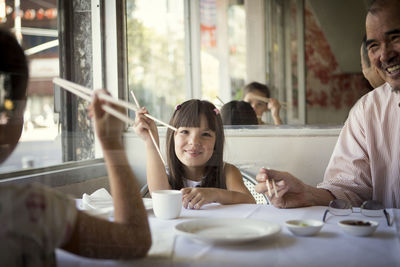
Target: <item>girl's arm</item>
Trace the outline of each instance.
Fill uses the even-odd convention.
[[[94,258],[113,259],[125,259],[145,257],[151,245],[151,236],[147,218],[147,214],[144,208],[140,193],[139,187],[127,161],[125,153],[122,148],[112,147],[111,151],[107,149],[104,150],[104,157],[106,162],[114,205],[114,222],[109,221],[91,216],[83,212],[79,211],[75,225],[70,240],[63,247],[63,249],[82,256]]]
[[[146,168],[147,180],[148,186],[150,193],[157,190],[167,189],[171,189],[170,185],[169,185],[165,167],[151,138],[149,132],[151,130],[156,141],[158,148],[159,146],[159,140],[157,128],[153,120],[147,118],[144,114],[148,113],[146,109],[142,108],[136,115],[134,129],[137,135],[141,137],[145,141],[146,155]]]
[[[121,137],[124,126],[122,122],[106,113],[101,109],[101,105],[105,103],[99,100],[96,94],[90,110],[90,115],[95,117],[96,132],[99,138],[103,150],[104,158],[107,168],[114,208],[114,222],[109,221],[91,216],[83,212],[78,212],[77,219],[70,239],[64,244],[63,248],[69,251],[83,256],[101,258],[132,258],[145,256],[151,245],[151,239],[147,216],[141,197],[139,186],[127,160]],[[118,109],[122,112],[125,110]]]
[[[225,203],[219,202],[222,204],[229,204],[248,203],[255,204],[256,202],[252,195],[243,182],[243,178],[238,168],[231,164],[225,162],[225,170],[226,184],[227,190],[225,191],[231,192],[231,195],[225,195],[220,198],[226,201],[231,201],[231,203]]]
[[[225,171],[226,183],[227,189],[213,188],[182,188],[183,200],[183,206],[186,208],[196,209],[200,209],[204,204],[216,202],[223,204],[235,204],[248,203],[255,204],[256,202],[251,194],[244,184],[240,171],[234,166],[230,164],[226,163],[225,166]]]

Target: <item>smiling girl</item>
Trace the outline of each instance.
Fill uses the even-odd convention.
[[[198,100],[189,100],[177,106],[169,124],[177,128],[176,132],[170,129],[167,130],[166,140],[167,148],[167,159],[169,170],[168,175],[149,134],[150,129],[158,142],[157,127],[153,121],[144,116],[148,111],[144,108],[136,115],[134,130],[145,141],[147,162],[147,181],[150,192],[165,189],[181,189],[183,194],[183,204],[185,208],[198,209],[205,204],[215,202],[223,204],[255,203],[254,198],[244,185],[240,171],[234,166],[223,161],[224,134],[222,121],[218,110],[210,102]]]

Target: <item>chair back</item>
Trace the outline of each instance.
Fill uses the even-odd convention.
[[[267,195],[261,194],[256,192],[254,187],[257,183],[256,179],[253,176],[246,172],[242,170],[240,170],[240,171],[242,175],[243,181],[245,185],[252,195],[256,201],[257,204],[270,204],[268,198],[265,196]]]

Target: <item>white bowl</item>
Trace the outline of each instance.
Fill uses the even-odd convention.
[[[375,231],[379,224],[379,223],[375,221],[361,220],[343,220],[337,223],[342,228],[345,233],[355,236],[366,236],[370,235]]]
[[[311,236],[317,234],[321,229],[324,224],[324,222],[317,220],[290,220],[285,222],[286,227],[294,234],[300,236]]]

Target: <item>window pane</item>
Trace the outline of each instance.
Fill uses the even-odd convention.
[[[201,70],[202,92],[203,98],[219,104],[216,100],[217,96],[224,99],[241,98],[241,94],[246,78],[246,13],[243,1],[232,1],[200,0],[200,15],[201,47]]]
[[[57,11],[56,0],[37,1],[20,1],[20,16],[16,16],[16,7],[13,0],[6,1],[6,17],[0,17],[0,26],[10,29],[15,33],[27,55],[29,64],[30,76],[27,92],[28,99],[24,117],[24,128],[18,145],[14,151],[6,161],[0,165],[0,173],[14,171],[26,168],[39,167],[43,167],[61,163],[62,159],[61,140],[58,125],[58,114],[54,113],[54,102],[52,78],[59,75],[58,35],[57,30]],[[18,22],[20,18],[20,27]]]
[[[185,52],[184,45],[184,5],[183,0],[127,0],[127,20],[128,74],[129,90],[133,90],[140,104],[146,107],[152,115],[164,121],[169,121],[176,104],[180,103],[185,100],[185,67],[184,56]]]

